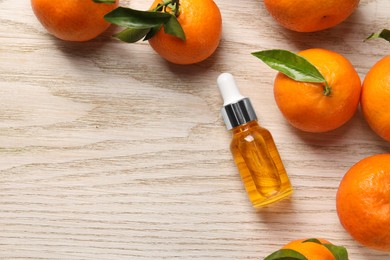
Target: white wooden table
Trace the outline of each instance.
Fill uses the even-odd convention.
[[[339,223],[335,207],[335,196],[340,179],[351,166],[364,157],[390,151],[390,144],[382,140],[370,130],[359,111],[350,122],[335,131],[323,134],[309,134],[293,129],[282,117],[274,102],[272,84],[275,72],[249,53],[276,47],[293,51],[316,47],[337,51],[349,59],[355,66],[362,80],[371,66],[390,51],[390,44],[383,40],[363,41],[370,33],[389,27],[390,2],[386,0],[362,0],[358,9],[348,20],[336,27],[322,32],[302,34],[282,29],[267,13],[261,1],[216,0],[223,16],[223,37],[218,50],[210,59],[197,65],[183,66],[169,64],[152,51],[145,41],[131,45],[119,42],[109,36],[119,29],[111,28],[101,37],[87,43],[69,43],[52,38],[39,23],[32,12],[29,1],[0,0],[0,259],[261,259],[292,239],[307,237],[322,237],[348,248],[351,260],[376,260],[389,259],[390,255],[361,247],[346,233]],[[272,132],[295,190],[293,197],[256,212],[249,203],[229,150],[230,133],[226,131],[220,116],[221,99],[216,84],[216,78],[222,71],[234,74],[243,94],[250,97],[259,116],[260,123]],[[124,6],[147,10],[149,1],[121,1]]]

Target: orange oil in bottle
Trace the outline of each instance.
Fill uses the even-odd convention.
[[[257,121],[257,116],[250,99],[241,95],[237,87],[233,76],[228,73],[223,73],[216,79],[224,102],[221,113],[228,130],[231,130],[233,135],[230,148],[239,171],[250,200],[255,207],[261,207],[282,199],[291,194],[293,190],[290,182],[273,139],[269,131],[259,125]]]
[[[261,127],[256,120],[243,124],[232,129],[233,137],[230,148],[247,192],[250,200],[255,207],[261,207],[277,201],[287,197],[293,192],[292,187],[271,134],[267,129]]]

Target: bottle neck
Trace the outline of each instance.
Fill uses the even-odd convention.
[[[255,127],[259,127],[258,121],[256,120],[252,120],[252,121],[245,123],[235,127],[231,130],[233,135],[244,132],[248,131],[252,128]]]
[[[228,130],[247,123],[257,119],[257,117],[252,105],[249,99],[248,98],[244,98],[242,99],[237,101],[237,102],[226,105],[222,108],[221,113]]]

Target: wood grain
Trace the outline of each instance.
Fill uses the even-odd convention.
[[[340,179],[352,164],[367,156],[390,151],[390,145],[374,134],[365,123],[360,112],[343,127],[327,134],[309,134],[295,130],[285,122],[274,102],[271,84],[276,73],[249,54],[254,51],[272,48],[282,48],[294,51],[315,47],[327,48],[341,53],[352,62],[362,79],[372,65],[390,51],[390,44],[382,40],[362,42],[370,33],[389,27],[390,2],[386,0],[362,0],[358,9],[348,20],[336,27],[322,32],[303,34],[288,31],[277,25],[266,11],[261,1],[216,0],[223,16],[223,37],[218,50],[211,58],[199,64],[188,66],[178,66],[165,62],[144,42],[128,45],[113,39],[109,36],[119,29],[111,28],[101,37],[87,43],[68,43],[52,38],[42,27],[32,13],[29,1],[0,0],[0,79],[0,259],[260,259],[290,240],[303,237],[323,237],[348,248],[351,260],[389,260],[388,254],[371,250],[358,245],[340,226],[335,208],[335,196]],[[295,190],[292,198],[258,211],[251,208],[229,151],[230,134],[225,129],[219,113],[222,102],[215,81],[219,73],[228,71],[234,74],[243,94],[250,97],[260,117],[260,123],[272,132]],[[146,9],[148,2],[122,0],[122,5]]]

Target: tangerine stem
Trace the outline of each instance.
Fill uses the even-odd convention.
[[[175,16],[178,17],[179,13],[180,0],[173,0],[173,4],[175,5]]]
[[[157,5],[154,9],[152,9],[153,12],[160,11],[162,11],[167,5],[171,4],[171,0],[165,0],[163,1]]]
[[[325,81],[324,92],[325,97],[326,96],[330,96],[331,94],[331,88],[327,82],[328,81]]]
[[[166,12],[170,12],[166,10],[168,7],[172,10],[171,14],[174,14],[177,18],[179,15],[179,4],[180,6],[179,0],[163,0],[162,2],[157,5],[154,9],[151,10],[154,12],[161,11]]]

